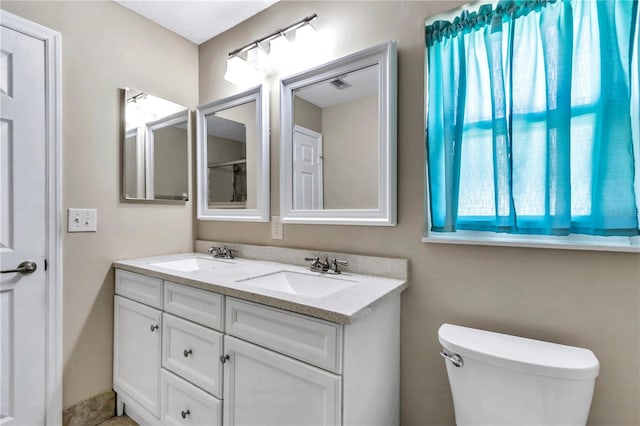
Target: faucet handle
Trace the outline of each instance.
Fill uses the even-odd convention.
[[[224,246],[222,250],[223,253],[222,253],[224,257],[230,259],[234,259],[234,254],[238,252],[237,251],[236,249],[232,249],[228,247]]]
[[[307,261],[318,262],[320,258],[318,257],[305,257],[304,260]]]
[[[222,247],[216,246],[212,246],[208,249],[208,253],[209,255],[218,254],[220,252],[221,248]]]
[[[340,266],[347,266],[349,263],[345,260],[341,260],[334,258],[331,262],[328,269],[328,272],[336,274],[338,274],[342,273],[342,272],[339,267]]]

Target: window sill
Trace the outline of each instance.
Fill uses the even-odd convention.
[[[422,243],[435,243],[454,244],[500,246],[540,248],[598,251],[621,252],[640,253],[640,237],[606,237],[581,235],[561,236],[525,235],[513,235],[488,232],[458,231],[454,233],[440,233],[428,232],[422,239]]]

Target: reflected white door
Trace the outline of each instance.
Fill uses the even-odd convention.
[[[293,209],[298,210],[319,209],[323,209],[323,186],[322,153],[322,134],[316,132],[297,125],[295,125],[293,132],[293,190],[294,196],[293,205]]]
[[[45,147],[45,42],[3,27],[1,28],[0,59],[0,95],[1,99],[0,120],[0,197],[1,207],[0,252],[2,268],[0,294],[0,342],[1,348],[0,371],[0,425],[43,425],[45,421],[45,382],[46,286],[44,261],[46,250]],[[6,273],[26,260],[35,262],[38,268],[30,274]]]

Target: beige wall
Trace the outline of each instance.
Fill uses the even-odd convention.
[[[374,209],[378,207],[378,148],[379,144],[378,129],[378,96],[373,96],[323,108],[322,118],[323,128],[323,155],[324,209]]]
[[[601,372],[596,385],[590,420],[593,425],[640,425],[640,257],[636,254],[559,250],[425,244],[420,242],[423,231],[424,163],[423,73],[424,69],[424,18],[457,6],[463,2],[287,2],[279,3],[200,47],[200,101],[205,102],[236,93],[238,89],[223,80],[226,53],[312,13],[318,13],[317,28],[333,32],[336,40],[335,57],[341,56],[392,39],[397,40],[399,55],[398,114],[398,227],[354,227],[319,225],[284,225],[284,240],[270,240],[270,224],[196,221],[196,238],[410,258],[410,285],[402,295],[401,378],[401,410],[403,426],[453,424],[453,411],[444,364],[438,353],[437,330],[441,323],[448,322],[591,348],[601,362]],[[275,79],[271,85],[271,215],[279,213],[279,87]]]
[[[155,205],[120,202],[120,146],[122,135],[120,89],[129,85],[192,108],[197,105],[198,63],[197,47],[184,39],[110,1],[96,2],[16,2],[2,1],[1,8],[61,32],[62,36],[63,168],[63,207],[98,208],[98,229],[96,233],[64,234],[64,315],[64,360],[63,403],[67,406],[112,388],[112,347],[114,276],[110,264],[116,259],[193,250],[193,210],[191,201],[184,205]]]
[[[319,133],[322,133],[322,108],[319,107],[299,97],[295,96],[294,99],[294,107],[293,105],[294,115],[293,120],[295,125],[301,126]]]

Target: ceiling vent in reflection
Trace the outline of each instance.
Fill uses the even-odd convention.
[[[352,85],[341,78],[339,77],[329,82],[333,85],[333,86],[340,90],[342,90],[351,87]]]

